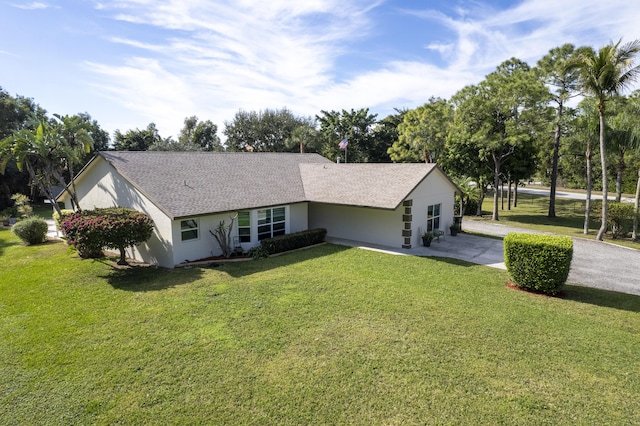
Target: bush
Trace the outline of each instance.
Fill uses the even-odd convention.
[[[17,193],[11,196],[11,198],[14,202],[15,214],[21,218],[25,219],[31,216],[33,212],[33,209],[30,204],[29,199],[26,195]]]
[[[74,211],[72,210],[66,209],[62,209],[59,214],[57,211],[54,211],[52,216],[58,228],[58,229],[62,230],[62,221],[69,217],[70,215],[74,213]]]
[[[153,231],[153,222],[145,213],[126,208],[116,207],[118,208],[105,208],[72,213],[71,215],[62,221],[61,226],[62,230],[67,237],[68,243],[74,246],[82,258],[101,257],[103,248],[117,249],[121,252],[118,264],[126,264],[125,255],[125,249],[148,240],[151,236]]]
[[[323,242],[326,235],[326,229],[321,228],[294,233],[282,235],[262,240],[261,245],[268,254],[273,254],[292,250],[317,244]]]
[[[629,203],[613,202],[608,202],[608,217],[607,222],[612,234],[612,238],[625,237],[632,228],[634,209],[634,205]]]
[[[29,218],[16,223],[12,228],[13,232],[25,243],[28,245],[34,245],[46,241],[46,235],[48,230],[48,226],[45,220],[38,218]]]
[[[517,233],[509,233],[504,240],[504,258],[507,269],[515,285],[528,290],[548,294],[556,294],[565,283],[569,273],[573,252],[573,243],[570,237]]]

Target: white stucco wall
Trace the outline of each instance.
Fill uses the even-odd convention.
[[[366,242],[396,247],[400,247],[403,241],[401,232],[403,224],[402,219],[403,209],[389,210],[327,204],[311,203],[309,207],[309,228],[327,228],[327,236]]]
[[[427,226],[427,207],[430,205],[441,204],[441,210],[440,229],[449,235],[449,227],[453,222],[455,202],[455,188],[448,179],[444,176],[438,170],[434,170],[423,182],[414,189],[406,199],[413,199],[412,212],[412,247],[422,245],[421,236]]]
[[[328,236],[396,247],[401,247],[404,243],[403,230],[406,207],[401,205],[394,211],[361,207],[311,203],[309,207],[309,228],[326,228]],[[443,176],[439,170],[433,170],[404,200],[412,200],[411,213],[411,242],[412,248],[421,245],[421,234],[426,229],[427,219],[427,206],[441,203],[441,212],[440,229],[449,234],[449,227],[453,222],[455,195],[455,187]]]
[[[76,182],[76,188],[80,207],[87,210],[96,208],[117,207],[126,207],[145,212],[154,221],[154,232],[152,236],[147,242],[126,251],[127,255],[131,258],[166,267],[174,267],[171,234],[171,220],[147,198],[133,187],[109,164],[101,158],[96,158],[89,167]],[[66,197],[64,200],[66,208],[71,208],[70,202]]]
[[[187,261],[192,261],[208,257],[221,255],[222,251],[218,243],[208,230],[214,230],[223,219],[227,225],[236,212],[211,215],[175,219],[172,229],[172,239],[174,243],[174,264],[179,264]],[[284,207],[286,220],[285,229],[286,234],[308,230],[308,206],[306,202],[296,204],[276,207]],[[181,221],[191,219],[198,221],[199,227],[199,238],[182,242]],[[251,236],[251,242],[240,244],[244,252],[259,245],[257,226],[258,220],[258,209],[250,210]],[[238,236],[237,220],[232,230],[232,246],[234,243],[233,237]]]

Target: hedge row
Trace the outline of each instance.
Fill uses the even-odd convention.
[[[512,280],[518,287],[537,292],[548,294],[556,294],[567,280],[570,268],[573,252],[573,243],[570,237],[519,233],[509,233],[504,240],[504,257],[506,266]]]
[[[272,254],[284,252],[321,243],[323,242],[326,235],[326,229],[320,228],[295,233],[282,235],[262,240],[261,245],[268,254]]]

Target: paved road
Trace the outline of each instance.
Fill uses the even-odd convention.
[[[564,191],[556,191],[556,198],[564,198],[580,200],[586,200],[586,193],[579,193]],[[518,187],[518,193],[534,194],[535,195],[549,196],[551,192],[547,189],[542,189],[523,187]],[[622,197],[620,201],[627,203],[633,203],[635,198]],[[602,200],[602,195],[592,194],[591,200]],[[607,196],[609,200],[615,200],[615,194]]]
[[[603,242],[578,238],[573,238],[574,246],[574,253],[568,282],[580,285],[631,294],[640,295],[640,251]],[[483,221],[465,220],[463,224],[463,229],[486,234],[503,236],[510,232],[536,232],[529,230],[521,229]]]

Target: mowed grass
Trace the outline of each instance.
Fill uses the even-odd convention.
[[[581,238],[594,239],[600,226],[600,201],[593,200],[592,205],[597,204],[598,208],[593,209],[590,219],[589,234],[584,235],[584,215],[585,201],[562,198],[556,198],[556,218],[548,218],[549,197],[544,195],[518,193],[518,207],[512,207],[509,211],[505,194],[504,210],[500,208],[502,204],[499,204],[499,223],[506,225]],[[490,221],[493,209],[493,194],[488,194],[483,203],[483,214],[482,218],[474,216],[465,216],[465,219]],[[634,242],[629,238],[612,239],[610,234],[605,234],[605,241],[632,248],[640,249],[640,243]]]
[[[167,270],[145,267],[117,270],[105,261],[81,260],[69,254],[63,242],[25,248],[9,231],[0,230],[0,258],[3,263],[0,288],[0,424],[472,424],[634,424],[640,417],[640,297],[569,286],[562,298],[550,298],[509,289],[505,272],[452,260],[397,256],[327,244],[269,259],[205,268]]]

